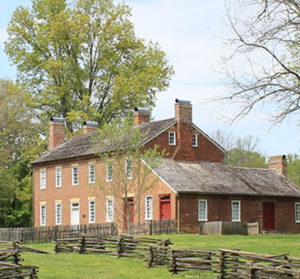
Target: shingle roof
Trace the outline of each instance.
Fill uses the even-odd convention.
[[[251,168],[245,168],[227,167],[219,163],[201,162],[181,162],[170,159],[163,159],[161,164],[155,171],[163,181],[164,181],[176,192],[212,194],[238,195],[273,196],[300,197],[300,188],[292,182],[286,177],[280,174],[275,170]]]
[[[53,161],[67,159],[81,156],[94,155],[94,146],[92,138],[98,133],[94,132],[95,133],[75,135],[57,146],[50,151],[44,154],[36,160],[32,162],[33,166],[35,164]],[[176,123],[176,119],[172,118],[164,120],[145,123],[140,124],[141,133],[146,135],[145,136],[142,143],[145,143],[154,137],[158,135]],[[109,139],[107,143],[103,149],[103,152],[111,150]]]

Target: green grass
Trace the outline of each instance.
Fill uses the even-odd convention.
[[[40,267],[39,278],[44,279],[53,278],[74,279],[78,278],[83,279],[106,278],[110,279],[115,278],[141,278],[145,279],[150,278],[174,278],[168,271],[166,267],[157,267],[148,269],[145,262],[141,260],[129,258],[118,258],[107,255],[87,254],[89,255],[69,254],[52,254],[53,244],[33,244],[28,246],[34,247],[43,250],[51,251],[51,255],[46,255],[30,253],[23,253],[25,260],[24,264],[38,265]],[[203,249],[236,248],[246,251],[269,254],[274,254],[289,253],[291,256],[300,257],[300,235],[272,235],[250,236],[214,236],[192,235],[164,235],[159,238],[170,238],[174,244],[173,246],[180,248]],[[201,278],[213,278],[216,276],[201,274]],[[185,278],[185,274],[181,273],[175,277],[176,278]]]

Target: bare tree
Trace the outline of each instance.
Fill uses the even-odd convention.
[[[224,58],[226,74],[230,89],[230,93],[223,98],[230,102],[238,102],[241,106],[239,111],[235,116],[233,120],[240,119],[249,113],[256,105],[261,104],[267,105],[271,104],[275,104],[275,112],[273,107],[272,120],[276,123],[281,121],[292,113],[299,111],[300,107],[300,0],[228,0],[227,5],[227,17],[228,23],[232,31],[233,37],[225,40],[235,49],[231,54]]]

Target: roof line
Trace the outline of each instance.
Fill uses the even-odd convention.
[[[197,130],[205,137],[210,141],[224,153],[226,153],[226,150],[222,147],[214,140],[210,137],[204,132],[196,125],[193,123],[192,122],[192,126]]]
[[[142,162],[150,169],[151,169],[151,170],[163,183],[167,186],[176,194],[177,194],[177,191],[167,182],[152,168],[148,165],[150,164],[146,164],[148,163],[144,161],[146,160],[141,159]]]
[[[167,130],[175,124],[176,124],[177,121],[174,119],[174,121],[164,129],[160,131],[156,134],[154,135],[150,138],[141,143],[143,145],[149,142],[161,134]]]

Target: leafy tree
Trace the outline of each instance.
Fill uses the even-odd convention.
[[[148,133],[142,130],[137,126],[133,126],[131,121],[127,119],[124,121],[113,121],[113,123],[104,125],[99,131],[99,134],[93,139],[94,143],[94,147],[97,155],[102,158],[108,167],[112,168],[112,174],[113,178],[110,183],[106,183],[105,179],[99,182],[101,189],[106,193],[114,196],[115,211],[119,213],[118,216],[122,216],[122,220],[118,220],[121,224],[124,218],[130,223],[131,213],[129,209],[129,204],[128,200],[130,193],[135,193],[134,202],[134,216],[137,216],[138,224],[141,222],[141,203],[144,194],[154,186],[158,178],[151,177],[152,169],[158,167],[161,162],[161,158],[165,156],[165,152],[158,152],[158,146],[146,149],[142,147],[143,140]]]
[[[11,81],[0,79],[0,172],[0,226],[27,226],[31,224],[32,208],[32,183],[30,165],[31,160],[44,149],[43,143],[39,137],[39,125],[33,120],[33,111],[25,104],[28,102],[26,93]]]
[[[223,98],[231,104],[233,100],[241,105],[241,109],[234,119],[243,117],[259,104],[271,104],[270,108],[274,111],[273,118],[274,122],[279,122],[292,113],[299,111],[300,107],[300,61],[299,57],[300,49],[300,31],[299,27],[300,21],[300,2],[297,0],[290,0],[286,1],[280,0],[227,0],[227,19],[233,35],[225,41],[234,48],[232,53],[225,58],[226,72],[229,85],[231,89],[228,95]]]
[[[298,185],[300,185],[300,160],[299,155],[295,154],[288,154],[287,159],[287,175],[292,181]]]
[[[135,35],[133,25],[130,21],[130,8],[122,3],[114,4],[112,0],[76,0],[70,5],[67,0],[32,0],[32,8],[18,7],[14,13],[7,30],[8,38],[5,45],[5,49],[11,60],[17,66],[19,79],[32,95],[34,107],[38,110],[40,116],[59,115],[67,118],[68,131],[72,131],[71,121],[96,120],[100,125],[113,119],[123,117],[133,108],[137,106],[153,106],[157,92],[163,90],[168,86],[173,70],[168,64],[165,54],[156,43],[151,42],[147,43]]]

